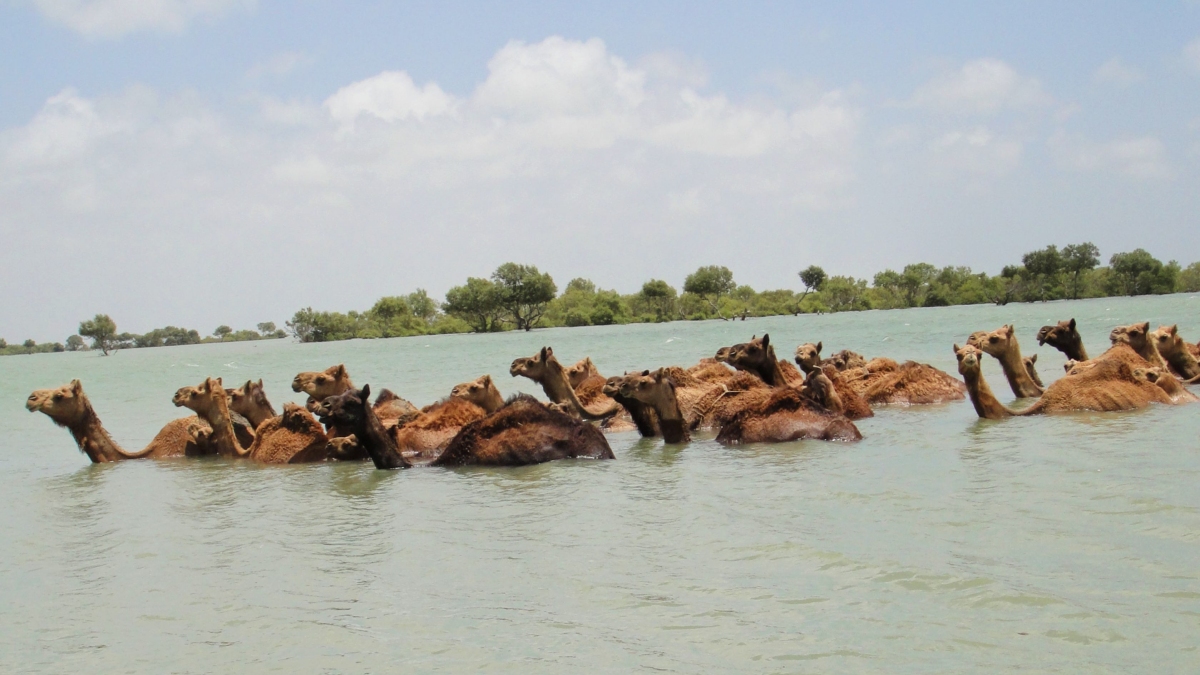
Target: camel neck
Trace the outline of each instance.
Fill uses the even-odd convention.
[[[377,469],[391,469],[408,468],[412,465],[402,456],[394,439],[389,435],[371,406],[363,401],[363,421],[355,431],[360,443],[371,458]]]
[[[674,390],[670,387],[668,395],[659,397],[655,402],[654,407],[665,442],[671,444],[689,441],[686,425]]]
[[[1075,336],[1064,352],[1067,358],[1079,361],[1085,361],[1090,360],[1080,337]]]
[[[579,399],[575,391],[570,385],[566,373],[558,363],[552,361],[547,363],[548,375],[542,379],[540,383],[546,395],[553,403],[570,405],[584,419],[595,420],[610,417],[620,411],[621,406],[614,401],[601,409],[588,409]]]
[[[83,418],[68,427],[78,446],[89,458],[94,463],[103,463],[138,458],[148,454],[148,449],[138,453],[130,453],[126,451],[117,444],[102,425],[98,417],[89,403]]]
[[[226,403],[218,399],[202,416],[212,429],[210,443],[216,450],[219,455],[225,457],[243,457],[248,456],[249,452],[241,447],[234,433],[229,412]]]
[[[986,419],[1000,419],[1013,414],[997,400],[980,371],[975,371],[964,374],[964,379],[967,385],[968,393],[979,417]]]
[[[1041,396],[1042,390],[1033,381],[1026,370],[1020,355],[1019,347],[1014,345],[1012,349],[1005,351],[1003,355],[998,358],[1005,376],[1009,383],[1015,396],[1019,398],[1029,398]]]

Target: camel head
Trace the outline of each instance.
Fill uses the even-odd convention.
[[[370,405],[369,399],[370,393],[369,385],[365,385],[361,390],[352,388],[325,398],[321,406],[319,421],[327,427],[336,427],[344,429],[361,429],[366,422],[366,415]]]
[[[1073,318],[1068,321],[1060,321],[1055,325],[1042,326],[1037,335],[1038,345],[1049,344],[1057,349],[1062,350],[1068,348],[1081,339],[1076,327],[1076,320]]]
[[[728,363],[741,370],[753,370],[757,371],[768,370],[775,367],[775,354],[770,342],[769,334],[765,334],[762,338],[753,337],[749,342],[736,344],[729,348]]]
[[[293,392],[303,392],[318,400],[342,393],[354,387],[344,365],[340,364],[320,371],[301,372],[295,376],[292,385]]]
[[[229,409],[251,420],[257,419],[261,414],[274,418],[275,414],[273,407],[266,398],[262,379],[256,382],[249,380],[241,387],[226,389],[226,393],[229,398]]]
[[[1148,321],[1142,323],[1116,327],[1110,333],[1110,342],[1114,345],[1121,343],[1127,344],[1141,354],[1150,340],[1149,336],[1150,330]]]
[[[807,373],[818,368],[821,362],[820,353],[823,345],[822,341],[815,344],[810,343],[806,343],[797,347],[795,354],[795,361],[802,370]]]
[[[624,396],[652,406],[674,398],[674,384],[668,376],[664,369],[660,368],[654,371],[648,370],[628,375],[623,378],[619,388],[619,393]]]
[[[1040,388],[1045,386],[1036,370],[1036,364],[1038,356],[1036,353],[1022,358],[1022,362],[1027,374]]]
[[[849,350],[841,350],[823,361],[823,365],[830,365],[836,368],[840,372],[853,368],[862,367],[866,365],[866,360],[861,355]]]
[[[1158,383],[1163,374],[1162,368],[1154,367],[1139,367],[1133,369],[1132,373],[1134,378],[1143,381],[1153,383]]]
[[[1063,365],[1065,373],[1070,373],[1073,368],[1081,362],[1073,359],[1068,359]]]
[[[620,376],[615,376],[607,378],[605,384],[602,389],[602,393],[610,397],[620,396],[620,388],[624,380],[628,373],[625,374]]]
[[[495,385],[490,375],[483,375],[475,380],[456,385],[451,392],[452,397],[460,398],[470,401],[490,413],[494,412],[503,406],[503,398]]]
[[[31,412],[41,412],[47,415],[58,425],[65,426],[82,421],[86,418],[91,410],[90,404],[82,389],[80,381],[76,379],[65,385],[52,389],[42,389],[32,392],[26,402],[26,408]]]
[[[564,370],[566,374],[571,387],[576,388],[586,380],[593,376],[600,376],[599,372],[590,357],[585,358]]]
[[[972,338],[977,338],[975,346],[981,351],[999,359],[1013,351],[1019,351],[1019,346],[1013,325],[1005,325],[994,331],[979,336],[979,332],[972,334]],[[971,338],[967,344],[971,345]]]
[[[1158,351],[1164,358],[1168,358],[1188,352],[1188,345],[1179,334],[1177,325],[1168,326],[1160,325],[1158,329],[1150,333],[1150,338],[1155,345]]]
[[[541,383],[549,374],[553,364],[561,368],[554,356],[552,348],[544,346],[538,353],[531,357],[514,359],[510,367],[510,376],[523,376]]]
[[[201,415],[217,409],[220,401],[227,401],[227,397],[220,378],[215,379],[210,377],[198,385],[179,388],[172,399],[176,407],[186,407]]]
[[[956,344],[952,347],[958,363],[958,369],[961,375],[965,376],[970,375],[976,375],[980,373],[983,353],[978,347],[970,344],[960,347]]]
[[[820,367],[807,371],[804,386],[805,395],[827,409],[833,409],[832,399],[836,394],[833,383]]]

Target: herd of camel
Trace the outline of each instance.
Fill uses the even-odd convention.
[[[512,363],[510,373],[539,383],[550,403],[520,394],[504,400],[489,374],[454,387],[449,397],[420,409],[384,388],[372,404],[370,386],[355,387],[344,365],[296,375],[291,388],[309,395],[305,407],[286,402],[281,416],[267,400],[261,380],[226,390],[219,378],[177,390],[173,403],[196,414],[169,422],[141,452],[124,451],[105,430],[78,380],[58,388],[33,391],[25,405],[69,429],[81,450],[95,463],[132,459],[215,455],[273,464],[371,459],[380,470],[433,465],[523,465],[568,458],[613,459],[604,432],[635,431],[646,437],[661,436],[667,444],[687,443],[693,430],[712,430],[721,444],[764,443],[811,439],[852,441],[863,438],[854,421],[873,416],[872,406],[938,404],[969,397],[980,417],[990,419],[1074,410],[1115,411],[1138,409],[1153,403],[1181,404],[1200,400],[1183,385],[1200,383],[1200,346],[1185,342],[1174,325],[1151,331],[1148,322],[1115,328],[1109,335],[1113,346],[1097,358],[1089,358],[1073,319],[1042,327],[1036,338],[1066,354],[1066,375],[1044,388],[1035,368],[1036,355],[1023,359],[1013,325],[972,333],[964,346],[953,345],[962,381],[927,364],[863,357],[847,349],[822,359],[822,343],[799,345],[792,361],[778,359],[768,334],[725,348],[689,368],[671,366],[603,378],[589,357],[565,368],[549,347]],[[998,360],[1016,398],[1037,400],[1017,411],[998,402],[981,373],[984,353]]]

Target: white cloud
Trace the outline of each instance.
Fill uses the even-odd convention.
[[[1144,76],[1140,70],[1126,64],[1119,57],[1114,57],[1100,66],[1093,74],[1093,81],[1100,84],[1108,84],[1125,87],[1143,80]]]
[[[234,10],[253,9],[257,0],[29,0],[44,17],[89,38],[118,38],[138,31],[179,32],[194,20],[218,18]]]
[[[992,58],[983,58],[967,62],[958,70],[938,76],[919,88],[912,96],[910,104],[935,111],[956,114],[990,114],[1006,109],[1018,109],[1034,107],[1050,103],[1052,99],[1042,88],[1038,80],[1022,76],[1004,61]]]
[[[1001,137],[986,127],[978,127],[970,130],[949,132],[936,139],[930,146],[936,161],[944,168],[979,175],[1000,176],[1011,172],[1019,165],[1023,151],[1023,144],[1016,140]]]
[[[279,53],[264,61],[254,65],[247,72],[246,76],[251,79],[256,79],[266,77],[282,77],[292,73],[299,68],[310,65],[315,62],[314,58],[302,52],[289,51]]]
[[[331,116],[345,128],[353,128],[355,120],[361,115],[372,115],[386,122],[401,121],[413,118],[418,121],[452,112],[455,100],[434,83],[428,83],[418,88],[407,73],[400,71],[382,73],[342,88],[324,102]]]
[[[1187,44],[1183,51],[1183,56],[1187,64],[1196,71],[1200,73],[1200,37]]]
[[[1060,166],[1079,171],[1110,171],[1141,180],[1165,180],[1172,176],[1164,144],[1154,136],[1131,137],[1102,142],[1096,142],[1081,136],[1073,136],[1060,132],[1048,139],[1048,145]]]

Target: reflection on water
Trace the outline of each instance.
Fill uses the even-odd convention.
[[[1200,588],[1194,555],[1200,539],[1200,407],[1163,407],[1116,415],[1088,413],[982,421],[967,402],[922,408],[889,408],[860,423],[861,443],[804,442],[724,448],[706,432],[684,447],[624,434],[610,436],[616,462],[566,461],[523,469],[429,468],[382,473],[363,463],[267,468],[217,458],[89,466],[60,429],[18,407],[29,390],[81,378],[115,438],[148,439],[174,415],[169,394],[203,374],[264,377],[276,407],[295,398],[287,386],[295,372],[346,362],[356,380],[390,386],[417,403],[431,401],[481,373],[503,374],[512,358],[550,343],[565,361],[590,355],[604,372],[695,361],[720,346],[768,331],[779,345],[820,339],[833,348],[926,361],[954,373],[949,346],[974,331],[1015,322],[1027,354],[1037,351],[1045,380],[1057,378],[1061,356],[1031,339],[1038,326],[1075,315],[1091,351],[1101,352],[1110,326],[1140,320],[1180,324],[1185,336],[1200,336],[1200,325],[1189,325],[1186,296],[714,322],[306,345],[248,343],[126,352],[107,359],[84,353],[0,360],[4,438],[0,445],[0,542],[0,672],[353,672],[394,670],[518,672],[960,672],[1009,670],[1100,672],[1194,671]],[[1013,405],[996,362],[987,360],[984,371],[1006,404]],[[533,389],[525,380],[502,378],[504,393]]]

